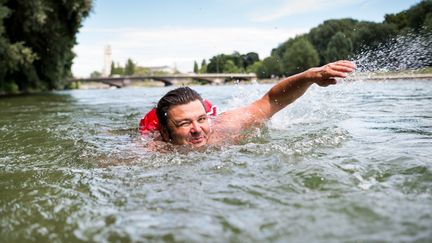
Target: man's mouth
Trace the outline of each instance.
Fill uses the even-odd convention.
[[[197,137],[193,137],[189,140],[190,142],[190,143],[194,144],[198,144],[203,142],[205,140],[204,136],[201,136]]]

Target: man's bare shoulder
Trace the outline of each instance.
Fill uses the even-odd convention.
[[[262,124],[267,121],[262,114],[264,114],[260,110],[255,104],[251,104],[251,105],[227,111],[221,114],[216,118],[215,123],[223,126],[235,128],[240,129],[246,129],[252,126]]]
[[[213,119],[212,124],[212,133],[210,142],[213,144],[222,142],[235,143],[242,139],[242,132],[251,128],[255,126],[258,126],[263,124],[260,119],[257,119],[256,115],[253,109],[252,110],[250,105],[246,107],[238,108],[224,112],[219,115]]]

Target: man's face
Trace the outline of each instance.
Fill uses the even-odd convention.
[[[171,135],[171,143],[179,145],[190,145],[193,147],[199,147],[207,144],[210,133],[210,128],[207,116],[204,108],[202,104],[198,99],[187,104],[182,105],[178,105],[171,107],[168,111],[168,127],[170,131]]]

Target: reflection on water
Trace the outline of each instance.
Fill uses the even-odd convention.
[[[429,81],[396,81],[343,83],[326,89],[315,87],[295,103],[275,116],[264,129],[256,131],[256,136],[239,144],[197,151],[167,153],[147,152],[137,130],[138,121],[169,88],[126,89],[114,90],[83,90],[4,98],[0,99],[0,184],[1,240],[7,242],[38,241],[183,241],[192,242],[215,241],[303,241],[426,241],[432,237],[432,164],[432,129],[431,114],[432,87]],[[200,86],[195,88],[204,96],[219,106],[222,111],[245,104],[261,96],[271,86],[267,85],[246,85],[242,86]]]

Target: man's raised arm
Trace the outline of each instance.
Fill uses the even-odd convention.
[[[309,69],[303,72],[289,77],[281,81],[275,85],[260,99],[251,104],[249,108],[252,113],[258,118],[265,120],[269,119],[276,113],[303,95],[310,86],[314,83],[318,84],[320,86],[326,86],[336,84],[336,78],[344,78],[348,76],[346,75],[354,70],[355,66],[351,61],[338,61],[336,62],[330,63],[323,66]]]
[[[261,124],[265,122],[269,119],[276,113],[291,103],[304,94],[309,87],[314,83],[318,84],[320,86],[326,86],[336,84],[336,78],[345,78],[347,74],[353,71],[355,67],[354,63],[343,60],[341,61],[333,62],[320,67],[311,68],[301,73],[289,77],[276,84],[262,97],[248,106],[230,111],[225,112],[225,114],[221,114],[226,120],[235,121],[238,127],[247,127]]]

